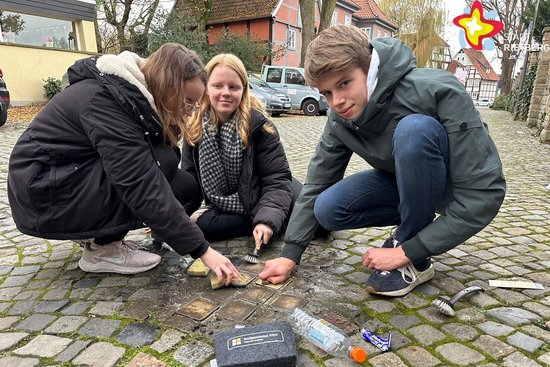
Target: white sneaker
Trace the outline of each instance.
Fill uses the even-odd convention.
[[[91,241],[83,244],[83,252],[78,266],[85,272],[104,273],[134,274],[146,271],[152,269],[160,263],[161,259],[159,255],[144,251],[138,249],[138,245],[131,241],[123,240],[104,245],[98,245]]]

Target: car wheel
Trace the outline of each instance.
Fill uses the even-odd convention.
[[[319,112],[319,105],[317,101],[313,100],[308,100],[303,103],[302,109],[305,115],[310,116],[316,116]]]
[[[1,110],[0,111],[0,126],[2,126],[6,123],[7,119],[7,109],[3,109]]]

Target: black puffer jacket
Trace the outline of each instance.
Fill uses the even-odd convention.
[[[67,72],[71,85],[52,99],[23,133],[14,148],[9,163],[8,194],[14,220],[21,232],[38,237],[57,239],[80,239],[109,236],[123,231],[149,226],[179,254],[189,253],[194,257],[200,256],[208,249],[208,244],[199,228],[191,222],[184,209],[174,196],[168,181],[174,174],[179,161],[179,150],[163,143],[163,131],[153,107],[152,97],[144,85],[136,82],[124,69],[124,64],[112,74],[101,72],[98,67],[101,63],[94,58],[77,61]],[[155,157],[161,150],[173,155],[173,163],[160,168]],[[108,63],[109,69],[113,68],[113,63]]]
[[[276,234],[280,231],[288,214],[292,198],[291,184],[292,178],[288,162],[282,145],[275,127],[265,116],[257,111],[253,110],[251,118],[251,132],[248,146],[244,152],[238,192],[241,201],[246,211],[253,219],[253,224],[263,223],[269,225]],[[197,177],[197,181],[200,182],[200,174],[198,162],[198,145],[193,147],[183,144],[182,168]],[[268,133],[261,129],[264,124],[268,124],[276,131],[272,134]],[[197,197],[196,206],[203,200],[202,191],[198,191],[201,197]]]

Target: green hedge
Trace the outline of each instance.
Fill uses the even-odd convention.
[[[507,108],[509,97],[509,95],[507,94],[500,94],[502,95],[498,95],[494,100],[492,108],[496,110],[506,110]]]

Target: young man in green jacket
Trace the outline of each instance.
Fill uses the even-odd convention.
[[[394,235],[380,248],[369,248],[363,256],[363,266],[375,270],[366,283],[368,292],[389,296],[404,296],[418,285],[431,279],[435,274],[430,258],[454,248],[484,228],[497,214],[505,194],[505,181],[497,150],[470,97],[455,77],[446,71],[416,67],[413,52],[398,39],[384,38],[371,41],[365,33],[353,26],[336,26],[323,31],[308,47],[305,63],[306,77],[309,84],[318,88],[326,98],[332,110],[309,167],[303,189],[294,207],[285,236],[285,245],[280,256],[267,262],[260,278],[276,283],[286,280],[301,258],[319,224],[329,230],[398,225]],[[372,168],[343,178],[353,152],[364,159]]]

